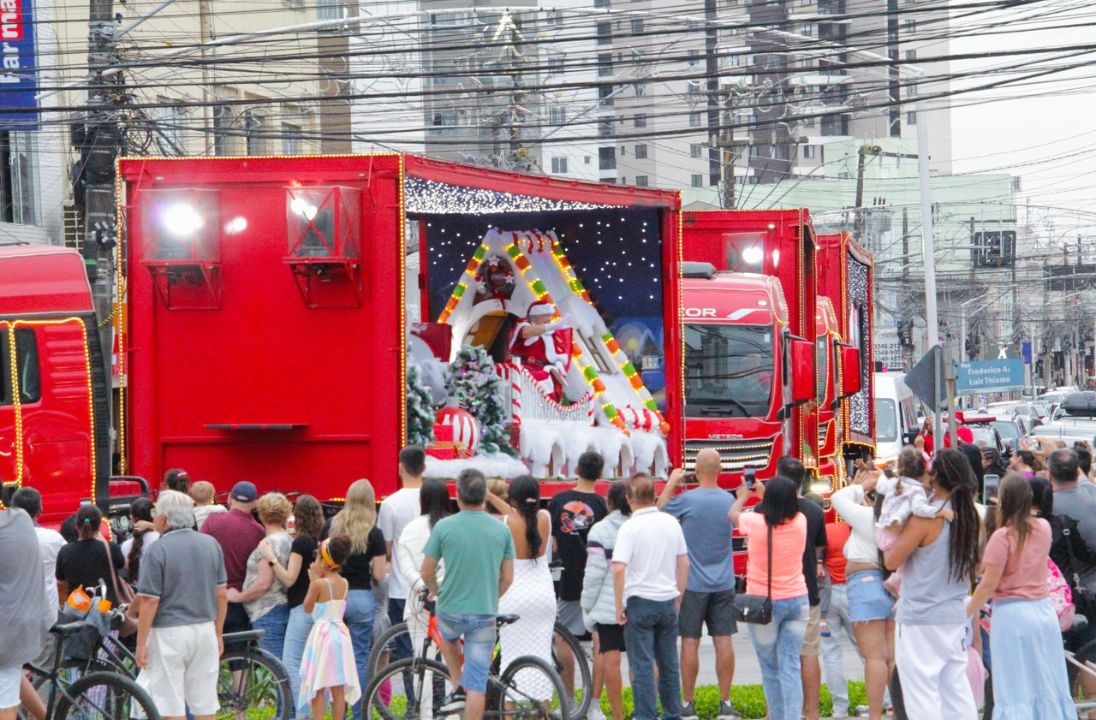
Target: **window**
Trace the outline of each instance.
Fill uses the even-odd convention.
[[[616,169],[616,153],[614,147],[601,147],[599,150],[599,170],[611,170]]]
[[[603,84],[598,87],[599,104],[602,106],[613,106],[613,96],[614,88],[612,84]]]
[[[623,185],[627,185],[627,177],[623,176],[619,178],[619,183]]]
[[[916,60],[917,56],[916,50],[905,50],[905,60],[911,62]]]
[[[562,11],[558,10],[550,11],[548,19],[550,25],[562,25],[563,19]]]
[[[814,145],[807,144],[802,146],[803,158],[807,159],[811,159],[815,158],[816,154],[816,149]]]
[[[584,155],[584,164],[589,165],[591,164],[592,157],[590,155],[586,155],[585,157]]]
[[[157,116],[156,139],[157,145],[163,154],[172,156],[184,154],[182,134],[183,128],[182,110],[180,106],[171,104],[171,99],[159,96],[156,101],[162,105],[155,110]]]
[[[634,155],[636,159],[648,159],[648,149],[647,145],[643,144],[637,144],[634,151]]]
[[[36,199],[38,195],[36,180],[32,158],[36,149],[34,133],[24,132],[2,131],[0,135],[0,221],[24,224],[35,224],[37,220],[36,214],[37,206]]]
[[[604,21],[596,23],[596,33],[598,44],[606,44],[611,42],[612,30],[612,24],[608,21]]]
[[[605,178],[604,177],[599,180],[601,183],[610,184],[616,184],[617,182],[616,178],[609,177]]]
[[[642,34],[644,31],[644,20],[641,18],[635,18],[631,20],[631,30],[633,34]]]
[[[634,89],[636,97],[641,97],[645,95],[646,87],[646,83],[638,82],[634,84]]]
[[[916,125],[917,121],[917,115],[916,111],[906,112],[906,121],[907,125]]]
[[[245,140],[246,154],[253,155],[265,154],[266,150],[266,139],[264,135],[263,124],[263,117],[259,114],[250,110],[246,110],[243,115],[243,119],[245,134]]]
[[[619,153],[620,157],[625,157],[627,154],[626,149],[627,151],[627,145],[623,145],[619,147]],[[623,177],[622,179],[622,183],[624,181]]]
[[[732,67],[741,67],[742,61],[742,56],[736,54],[726,58],[726,64]]]
[[[607,138],[613,136],[613,120],[610,118],[603,118],[598,120],[598,136],[602,138]]]
[[[800,126],[806,128],[811,128],[815,127],[815,117],[804,117],[799,122]]]
[[[972,259],[974,267],[1012,267],[1016,242],[1016,232],[1011,230],[1000,231],[975,232],[972,236]]]
[[[908,34],[914,34],[916,31],[916,20],[905,20],[905,32]]]
[[[41,390],[38,352],[35,331],[28,328],[16,329],[16,352],[17,372],[21,403],[33,403],[41,400]],[[5,348],[4,352],[0,352],[0,405],[11,405],[13,401],[11,381],[10,354],[7,350],[9,341],[8,330],[0,330],[0,347]]]
[[[303,136],[302,129],[300,125],[288,123],[282,123],[282,152],[286,155],[296,155],[301,153]]]
[[[568,171],[568,157],[557,157],[551,157],[551,169],[554,174],[566,174]]]
[[[701,112],[690,112],[689,115],[689,127],[701,127]]]
[[[635,185],[638,187],[649,187],[649,180],[648,176],[642,175],[637,175],[635,179]]]
[[[230,130],[231,122],[230,109],[226,106],[213,106],[212,113],[214,151],[215,155],[222,156],[231,154]]]
[[[600,53],[598,56],[598,77],[611,77],[613,74],[612,57],[612,53]]]
[[[688,66],[693,67],[699,65],[700,58],[700,54],[698,50],[690,50],[688,54]]]
[[[694,188],[699,188],[703,187],[703,174],[692,174],[691,177],[691,186]]]
[[[695,143],[690,145],[690,157],[694,159],[698,159],[702,157],[703,145],[699,143]]]
[[[601,9],[607,9],[610,5],[609,0],[594,0],[594,7]]]
[[[739,0],[724,0],[724,5],[729,7],[733,7],[738,5],[739,4]]]
[[[801,27],[801,34],[808,37],[812,36],[813,32],[813,26],[809,23],[804,23]]]
[[[634,115],[634,128],[643,128],[647,127],[647,115],[642,113]]]
[[[564,63],[564,59],[560,56],[548,58],[548,68],[550,73],[561,74],[563,73]]]
[[[566,124],[566,108],[562,105],[553,105],[549,107],[549,123],[553,125],[562,125]]]

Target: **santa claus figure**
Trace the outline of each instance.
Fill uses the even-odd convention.
[[[566,327],[562,321],[551,322],[551,318],[555,313],[553,306],[549,302],[537,301],[531,304],[527,312],[527,318],[519,322],[516,326],[510,351],[512,357],[520,359],[522,366],[526,368],[545,392],[558,402],[562,399],[562,389],[569,357],[557,350],[553,332]]]

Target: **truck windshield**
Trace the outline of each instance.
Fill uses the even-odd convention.
[[[876,434],[877,442],[894,442],[898,440],[897,414],[894,401],[890,399],[880,398],[876,398],[875,404],[876,416]]]
[[[685,408],[688,417],[762,417],[768,414],[774,379],[772,329],[768,326],[745,326],[686,324],[685,329]]]

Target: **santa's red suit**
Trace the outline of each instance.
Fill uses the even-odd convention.
[[[520,359],[522,365],[538,383],[544,392],[558,402],[562,399],[562,380],[566,372],[568,357],[557,350],[556,343],[553,330],[526,338],[522,336],[522,330],[535,326],[528,320],[522,320],[516,325],[510,351],[511,356]]]

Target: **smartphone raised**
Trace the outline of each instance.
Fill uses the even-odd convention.
[[[986,474],[984,477],[983,504],[990,504],[991,499],[997,499],[1000,482],[1000,476],[996,474]]]
[[[748,490],[754,490],[756,483],[756,471],[750,467],[744,470],[744,482]]]

